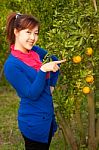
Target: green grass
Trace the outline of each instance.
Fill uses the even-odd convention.
[[[22,150],[24,149],[24,145],[23,138],[22,138],[20,133],[18,129],[17,122],[17,113],[19,101],[19,99],[15,93],[15,92],[12,88],[8,88],[0,87],[0,150]],[[50,150],[64,150],[64,141],[62,136],[61,131],[57,131],[51,143]]]

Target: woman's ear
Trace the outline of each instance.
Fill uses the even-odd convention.
[[[16,37],[17,36],[19,32],[18,31],[15,27],[14,29],[14,33]]]

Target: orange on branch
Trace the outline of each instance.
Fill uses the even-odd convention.
[[[92,75],[88,76],[87,76],[85,80],[87,81],[85,82],[91,83],[95,80],[94,79]]]
[[[91,48],[87,48],[86,53],[89,57],[90,56],[93,54],[93,49]]]
[[[80,63],[82,58],[80,58],[82,57],[78,55],[73,57],[73,62],[76,63]]]
[[[82,90],[84,94],[88,94],[90,92],[90,88],[87,86],[82,89]]]

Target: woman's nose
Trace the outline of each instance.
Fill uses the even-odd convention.
[[[35,38],[33,33],[32,35],[31,33],[31,39],[34,39]]]

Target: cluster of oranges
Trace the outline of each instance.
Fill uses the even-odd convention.
[[[90,75],[85,78],[85,79],[87,83],[93,83],[94,79],[95,78],[91,75]],[[83,87],[83,93],[87,94],[90,93],[90,88],[88,86],[84,86],[86,87]]]
[[[82,59],[82,57],[78,55],[77,56],[73,56],[73,62],[76,63],[80,63]],[[93,54],[93,49],[91,48],[87,48],[86,53],[89,57],[90,56]]]
[[[82,58],[81,56],[77,55],[78,56],[73,56],[73,59],[72,59],[75,64],[76,62],[76,64],[81,62]],[[85,80],[86,80],[87,83],[93,83],[94,79],[92,75],[88,75]],[[87,86],[85,86],[85,88],[84,86],[82,90],[84,94],[86,94],[90,93],[90,88]],[[91,48],[87,48],[86,51],[86,55],[91,56],[93,53],[93,49]]]

